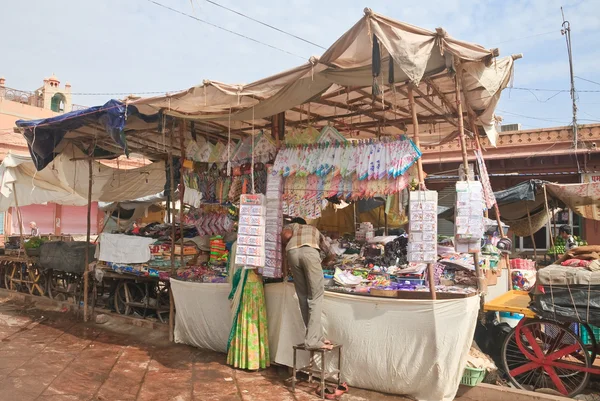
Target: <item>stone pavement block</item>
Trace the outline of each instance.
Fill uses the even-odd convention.
[[[66,369],[63,370],[43,394],[44,395],[59,395],[70,394],[90,397],[94,395],[108,377],[110,372],[118,357],[119,353],[109,350],[105,351],[100,349],[96,350],[85,349]]]
[[[145,376],[137,401],[165,401],[169,400],[184,401],[192,401],[191,371],[182,371],[178,373],[169,373],[149,372]]]
[[[46,376],[24,376],[20,377],[9,377],[0,382],[0,396],[2,400],[35,400],[45,389],[51,382],[54,377]]]
[[[112,369],[108,378],[101,387],[98,393],[98,400],[135,400],[140,389],[142,381],[146,373],[150,361],[150,357],[145,351],[133,348],[125,349]]]
[[[26,363],[32,356],[32,354],[23,354],[17,351],[0,351],[0,375],[8,375],[16,369],[20,367]]]
[[[89,400],[89,397],[85,396],[75,395],[42,395],[35,400],[38,401],[85,401]]]
[[[65,333],[53,342],[47,345],[43,352],[67,352],[71,353],[76,354],[80,352],[92,343],[92,339],[83,339],[69,333]]]

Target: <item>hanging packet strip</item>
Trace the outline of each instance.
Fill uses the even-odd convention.
[[[327,176],[331,174],[347,176],[356,173],[359,180],[372,180],[386,178],[395,178],[403,174],[421,157],[421,153],[410,139],[404,137],[396,140],[372,141],[356,143],[337,143],[319,144],[315,146],[297,146],[283,148],[278,154],[273,167],[275,173],[287,177],[295,175],[304,176],[314,174],[321,177]]]

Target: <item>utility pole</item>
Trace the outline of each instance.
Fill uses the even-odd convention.
[[[575,88],[574,76],[573,67],[571,35],[570,21],[565,20],[563,8],[561,6],[561,12],[563,20],[561,34],[565,36],[567,47],[569,60],[570,74],[571,87],[570,91],[572,102],[573,120],[572,118],[574,149],[577,150],[578,148],[578,136],[577,113],[577,106],[576,104],[577,96]]]

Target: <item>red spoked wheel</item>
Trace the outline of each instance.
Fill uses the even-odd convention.
[[[580,338],[569,327],[569,323],[565,324],[539,319],[523,319],[507,337],[502,350],[504,369],[510,380],[516,387],[531,391],[542,388],[548,388],[559,392],[569,397],[575,396],[585,388],[589,380],[592,362],[590,354]]]

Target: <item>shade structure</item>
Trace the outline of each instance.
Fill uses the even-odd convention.
[[[36,129],[60,128],[46,143],[56,149],[43,151],[47,158],[67,142],[94,144],[108,152],[122,154],[125,150],[159,158],[170,150],[168,137],[174,129],[173,119],[185,119],[192,122],[185,127],[183,141],[176,141],[173,148],[175,152],[199,136],[220,140],[229,138],[235,142],[246,136],[273,128],[273,116],[284,113],[286,130],[303,130],[309,127],[320,129],[329,124],[335,125],[342,134],[349,138],[364,138],[411,133],[412,119],[408,96],[409,87],[413,90],[423,146],[451,140],[458,135],[458,102],[462,102],[464,112],[495,145],[497,137],[495,109],[502,91],[510,82],[515,57],[496,58],[498,51],[451,38],[442,28],[431,31],[394,20],[366,9],[364,16],[320,57],[313,57],[305,64],[249,84],[230,84],[208,80],[187,90],[162,96],[135,100],[112,101],[110,119],[122,124],[107,124],[92,110],[64,118],[17,122],[35,154],[34,138]],[[458,97],[455,89],[455,74],[461,75],[462,87]],[[66,121],[79,123],[65,126]]]
[[[54,159],[53,163],[40,171],[36,170],[35,164],[31,157],[9,154],[0,166],[0,212],[16,206],[15,190],[19,207],[33,204],[54,203],[64,205],[83,206],[87,204],[88,177],[89,173],[88,160],[80,160],[84,155],[76,147],[69,147]],[[98,162],[92,162],[92,178],[94,185],[91,197],[92,201],[112,202],[117,201],[125,201],[155,194],[163,190],[165,183],[165,162],[158,162],[139,168],[126,170],[108,167]]]

